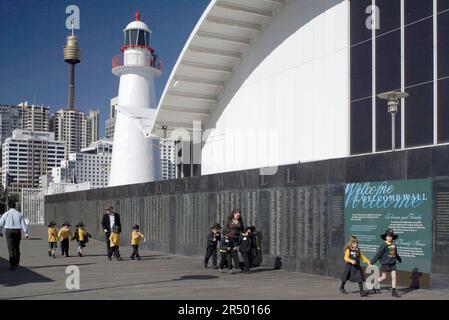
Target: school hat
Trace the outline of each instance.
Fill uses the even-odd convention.
[[[66,222],[63,223],[62,226],[71,226],[71,224],[70,223],[66,221]]]
[[[54,221],[50,221],[48,225],[48,227],[52,227],[57,225]]]
[[[84,227],[84,226],[83,222],[79,222],[77,225],[77,227]]]
[[[212,229],[222,229],[221,225],[219,223],[215,223],[212,225]]]
[[[133,226],[132,229],[136,230],[139,229],[139,224],[138,226],[137,224]]]
[[[381,235],[381,238],[385,241],[387,236],[390,236],[394,239],[392,240],[396,240],[398,237],[398,235],[394,233],[393,229],[389,228],[390,229],[387,229],[385,233]]]

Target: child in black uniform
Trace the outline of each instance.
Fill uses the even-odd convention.
[[[381,263],[382,276],[379,279],[379,283],[386,279],[387,273],[391,273],[392,283],[392,297],[400,297],[396,290],[397,275],[396,270],[396,261],[402,262],[402,258],[398,255],[397,248],[393,241],[397,239],[399,235],[396,235],[392,229],[388,229],[381,237],[385,242],[380,246],[376,255],[371,261],[372,264],[375,264],[379,259]],[[379,293],[379,290],[375,289],[375,293]]]
[[[371,264],[368,258],[359,250],[358,245],[358,240],[355,236],[351,236],[349,240],[344,249],[344,258],[346,265],[344,272],[341,278],[341,285],[339,289],[340,293],[348,294],[344,288],[347,281],[349,280],[352,282],[358,282],[361,296],[366,296],[368,292],[364,292],[363,287],[363,283],[365,280],[364,272],[361,266],[361,262],[367,263],[370,267]]]
[[[229,230],[226,230],[221,240],[220,249],[221,258],[219,267],[219,271],[223,273],[223,269],[225,261],[228,263],[229,273],[234,274],[235,270],[232,265],[232,260],[234,260],[235,266],[238,266],[239,262],[238,257],[237,248],[235,244],[230,236],[231,234]]]
[[[240,236],[239,240],[238,245],[239,250],[244,261],[244,272],[249,274],[250,272],[250,264],[251,246],[252,242],[251,233],[251,227],[247,227],[244,232]]]
[[[221,237],[220,233],[221,227],[219,223],[214,223],[209,234],[208,233],[207,245],[206,254],[204,260],[204,268],[207,268],[208,262],[211,256],[212,256],[213,265],[214,269],[218,269],[217,262],[217,247],[218,243],[221,239]]]

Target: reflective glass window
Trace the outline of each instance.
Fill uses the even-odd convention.
[[[433,19],[429,19],[410,25],[405,28],[405,79],[406,87],[422,83],[433,80]]]
[[[351,72],[351,101],[359,99],[368,97],[372,95],[372,45],[371,41],[351,47],[351,60],[350,64]]]
[[[368,99],[361,100],[351,103],[351,136],[350,140],[351,154],[357,154],[368,153],[372,151],[372,100],[368,98]]]
[[[433,0],[404,0],[405,10],[405,23],[406,25],[417,21],[433,15]]]
[[[433,144],[433,83],[428,83],[428,84],[407,88],[405,89],[410,95],[405,101],[405,139],[406,147],[410,147]]]
[[[372,5],[372,0],[351,0],[350,3],[350,10],[351,28],[350,32],[351,42],[351,46],[360,42],[371,39],[372,31],[366,27],[367,20],[369,19],[369,14],[366,13],[368,8]]]

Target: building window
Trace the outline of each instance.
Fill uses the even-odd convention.
[[[433,109],[434,111],[433,87],[433,19],[426,19],[405,27],[405,80],[406,90],[411,96],[405,100],[405,147],[411,147],[429,144],[433,144]],[[412,0],[413,5],[420,8],[425,11],[426,7],[420,6]],[[409,16],[413,17],[416,15],[412,14]]]
[[[372,100],[369,98],[365,99],[354,102],[351,103],[351,142],[350,140],[351,152],[354,154],[368,153],[372,151],[372,112],[371,114],[372,106]]]

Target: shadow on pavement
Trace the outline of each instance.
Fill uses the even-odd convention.
[[[50,296],[62,294],[72,294],[89,292],[96,291],[115,289],[125,288],[129,287],[150,285],[155,284],[166,283],[174,281],[203,280],[213,280],[219,277],[216,276],[199,275],[187,275],[174,279],[166,280],[150,282],[145,282],[132,284],[120,285],[106,287],[102,287],[87,289],[69,291],[69,290],[57,292],[43,294],[39,294],[26,296],[19,296],[7,298],[8,299],[23,299],[41,297],[46,296]]]
[[[74,263],[70,264],[63,264],[55,265],[51,265],[33,266],[27,268],[32,270],[36,269],[51,268],[60,267],[66,267],[71,265],[82,266],[89,265],[93,265],[97,263],[79,263],[73,264]]]
[[[53,280],[43,276],[37,273],[32,271],[28,268],[21,266],[15,271],[9,271],[9,261],[6,260],[0,257],[0,284],[7,287],[11,287],[31,283],[55,282]]]
[[[188,275],[184,276],[181,276],[180,278],[172,280],[175,281],[192,280],[210,280],[218,278],[217,276],[203,275]]]
[[[264,267],[257,267],[259,268],[251,269],[251,273],[270,272],[268,271],[274,272],[272,271],[277,271],[277,269],[270,268]]]

